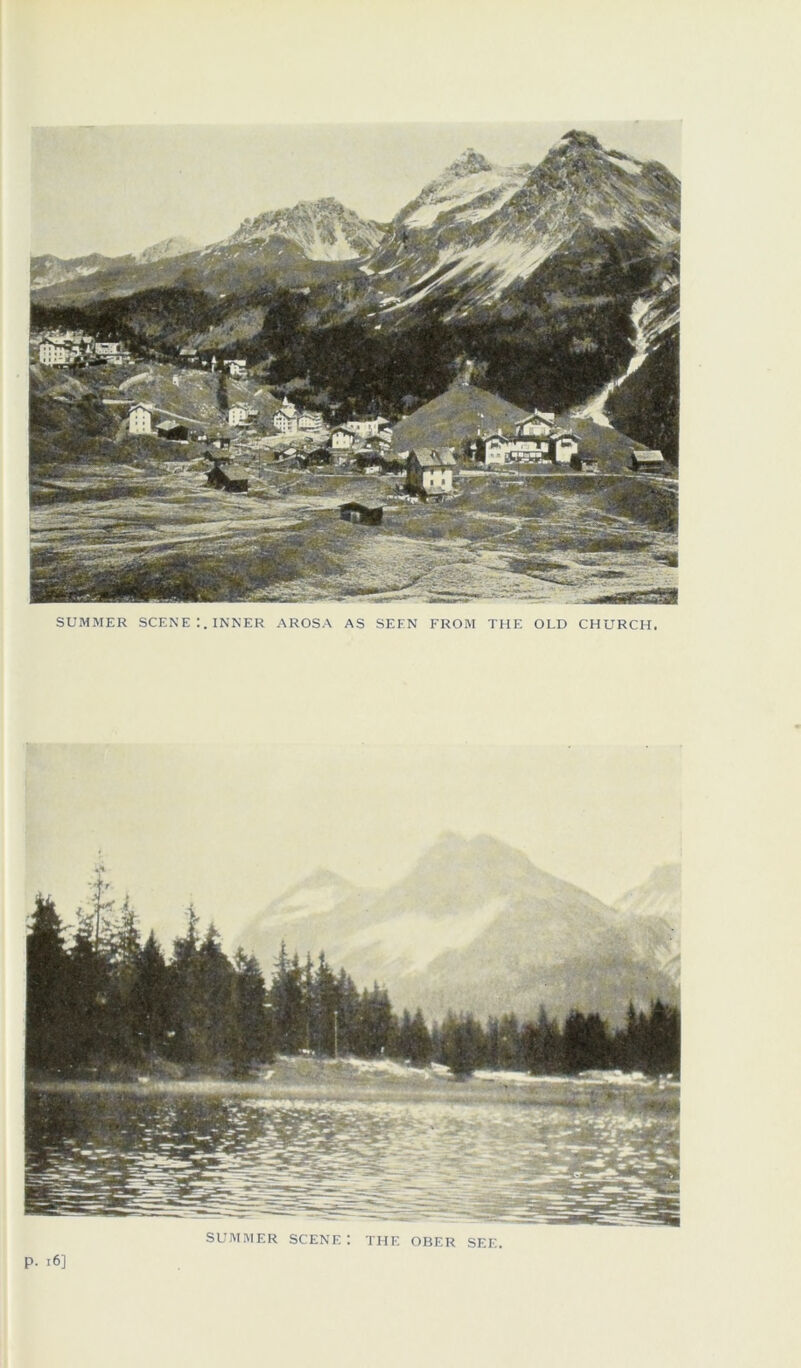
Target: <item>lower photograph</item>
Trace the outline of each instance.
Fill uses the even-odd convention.
[[[27,759],[25,1210],[31,1215],[253,1218],[274,1214],[336,1219],[674,1226],[679,1225],[681,756],[680,747],[415,745],[136,745],[29,745]]]

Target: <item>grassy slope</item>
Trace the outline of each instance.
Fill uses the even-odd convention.
[[[33,463],[77,459],[90,453],[97,456],[92,439],[103,438],[112,441],[119,435],[129,405],[139,400],[193,421],[204,427],[225,426],[227,416],[220,410],[218,375],[205,370],[174,367],[160,363],[144,362],[125,368],[100,367],[83,370],[74,375],[32,364],[30,386],[30,446]],[[271,391],[255,380],[226,381],[228,403],[243,402],[256,408],[263,423],[270,424],[279,403]],[[125,401],[119,404],[103,404],[104,397]]]
[[[526,411],[490,392],[473,386],[459,384],[450,388],[399,422],[393,431],[393,446],[396,451],[419,447],[461,446],[465,439],[474,437],[478,428],[494,430],[502,427],[506,433],[512,434],[514,424],[526,416]]]

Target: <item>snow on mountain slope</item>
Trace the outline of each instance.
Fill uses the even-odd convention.
[[[319,869],[273,902],[259,920],[259,932],[265,932],[275,926],[281,927],[310,918],[320,917],[331,913],[347,899],[360,891],[353,884],[329,870]]]
[[[580,240],[583,246],[599,238],[619,237],[624,250],[657,255],[676,247],[680,225],[679,183],[660,163],[644,163],[620,153],[606,152],[594,136],[574,130],[558,141],[537,167],[495,167],[470,148],[395,217],[383,242],[367,265],[385,288],[384,312],[396,315],[443,291],[465,294],[461,309],[451,309],[446,318],[500,298],[512,285],[533,275],[552,255]]]
[[[274,238],[283,238],[295,244],[310,260],[329,261],[347,261],[366,256],[378,246],[383,231],[379,224],[364,220],[333,197],[310,201],[303,201],[292,207],[268,211],[252,219],[246,219],[232,235],[206,251],[217,251],[221,248],[252,242],[264,242]]]
[[[348,963],[368,950],[381,960],[385,973],[391,970],[397,974],[420,973],[445,953],[464,949],[477,939],[502,913],[508,901],[504,896],[492,898],[458,917],[433,921],[424,913],[409,912],[374,923],[355,932],[345,940],[342,946],[343,962]]]
[[[400,221],[406,229],[431,227],[440,215],[446,213],[456,221],[477,222],[501,206],[522,184],[531,168],[526,166],[512,167],[496,167],[473,149],[468,149],[422,190],[420,195],[403,210],[396,221]]]
[[[31,258],[30,269],[30,280],[31,290],[38,290],[65,283],[87,276],[94,275],[115,265],[117,260],[97,253],[93,253],[84,257],[69,259],[63,259],[50,254]]]

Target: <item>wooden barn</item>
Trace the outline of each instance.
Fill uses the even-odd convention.
[[[570,461],[570,465],[574,470],[595,473],[598,471],[598,462],[596,457],[587,453],[577,453],[572,454]]]
[[[340,506],[340,518],[345,521],[375,525],[380,524],[383,518],[383,506],[371,507],[355,502],[348,502]]]
[[[207,477],[208,483],[211,487],[229,492],[248,492],[248,475],[244,468],[232,462],[222,462],[216,459]]]
[[[189,435],[187,427],[177,422],[170,420],[165,420],[157,424],[156,430],[158,437],[168,440],[186,442]]]
[[[666,463],[661,450],[631,449],[630,454],[632,471],[664,471]]]

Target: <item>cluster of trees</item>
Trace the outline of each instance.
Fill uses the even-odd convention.
[[[266,988],[258,962],[240,949],[232,960],[226,956],[213,923],[202,936],[194,907],[188,909],[184,934],[176,939],[168,962],[153,932],[143,942],[136,911],[127,895],[118,907],[113,900],[101,859],[94,872],[89,904],[78,912],[70,944],[52,899],[37,895],[27,939],[26,1059],[29,1068],[58,1069],[134,1064],[158,1057],[182,1066],[230,1067],[236,1072],[272,1056]]]
[[[572,1011],[561,1025],[541,1008],[537,1022],[520,1021],[512,1012],[482,1023],[470,1013],[449,1013],[429,1028],[420,1011],[395,1014],[385,987],[359,990],[344,969],[335,972],[321,952],[316,962],[288,956],[283,944],[268,987],[257,960],[239,948],[232,959],[225,954],[213,923],[202,934],[194,907],[187,909],[185,927],[167,960],[153,932],[143,941],[137,914],[128,895],[117,906],[101,856],[97,858],[86,906],[80,908],[70,937],[51,898],[37,895],[27,937],[26,1065],[33,1069],[73,1069],[143,1064],[158,1059],[179,1066],[241,1071],[281,1054],[309,1053],[321,1057],[397,1058],[421,1066],[438,1061],[460,1076],[480,1068],[562,1074],[613,1067],[652,1073],[679,1073],[680,1027],[678,1010],[657,1000],[647,1013],[629,1006],[625,1027],[612,1031],[598,1015]]]
[[[561,1025],[541,1007],[537,1021],[519,1021],[514,1013],[490,1018],[484,1026],[469,1013],[447,1015],[441,1025],[432,1031],[434,1056],[458,1074],[468,1074],[477,1068],[519,1070],[537,1074],[575,1074],[585,1070],[615,1068],[652,1074],[680,1073],[680,1016],[677,1008],[655,1001],[647,1013],[629,1004],[625,1027],[612,1031],[597,1013],[570,1012]]]

